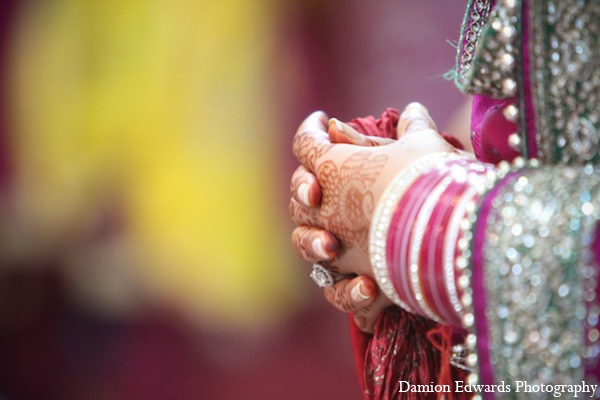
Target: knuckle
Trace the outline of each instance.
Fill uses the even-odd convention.
[[[296,254],[302,258],[304,258],[303,256],[302,249],[302,245],[299,235],[298,237],[298,233],[295,229],[292,233],[291,238],[291,243],[292,247],[296,253]]]
[[[310,262],[314,262],[317,261],[313,253],[312,248],[312,243],[313,231],[311,228],[304,226],[295,229],[292,234],[292,243],[295,250],[298,255],[303,259]]]
[[[291,218],[292,219],[294,223],[298,225],[299,221],[298,220],[299,209],[298,205],[294,199],[290,197],[289,207],[289,211]]]
[[[369,322],[365,316],[363,315],[356,314],[354,317],[354,321],[358,328],[362,331],[368,333],[372,333],[373,329],[372,325]]]
[[[335,289],[332,287],[325,287],[323,292],[326,300],[329,303],[333,306],[337,306],[336,305],[334,301],[334,295]]]

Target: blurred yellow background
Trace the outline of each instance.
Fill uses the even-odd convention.
[[[290,145],[296,127],[309,112],[320,107],[343,119],[381,112],[387,105],[401,108],[411,100],[423,101],[443,127],[460,95],[441,77],[453,67],[454,50],[445,40],[457,38],[464,5],[462,0],[444,2],[383,0],[372,4],[359,0],[306,1],[244,0],[197,1],[191,0],[4,0],[0,5],[0,355],[0,399],[289,399],[359,399],[343,315],[331,310],[307,276],[310,269],[295,256],[289,242],[292,226],[287,215],[288,181],[295,166]]]
[[[120,239],[129,247],[128,268],[149,286],[198,314],[231,324],[262,325],[279,316],[297,294],[290,282],[290,271],[282,267],[290,262],[289,240],[282,236],[280,220],[282,214],[272,187],[280,170],[274,149],[284,146],[273,111],[277,105],[272,66],[276,24],[270,23],[277,11],[275,2],[226,0],[217,2],[177,1],[101,1],[62,0],[45,4],[33,2],[20,9],[11,57],[12,128],[20,211],[34,230],[49,237],[74,234],[86,222],[95,218],[100,210],[115,209],[124,216]],[[111,279],[87,283],[91,285],[112,284]]]

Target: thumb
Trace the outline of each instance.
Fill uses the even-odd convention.
[[[379,317],[384,311],[387,308],[393,305],[393,304],[387,297],[380,293],[375,300],[370,306],[364,307],[354,312],[354,322],[360,330],[366,333],[373,333],[377,321]]]
[[[397,128],[397,137],[399,138],[406,135],[427,131],[433,131],[437,132],[437,127],[435,123],[424,106],[417,102],[409,103],[400,116]]]
[[[331,305],[344,312],[354,312],[366,308],[374,302],[378,294],[378,290],[375,282],[369,278],[364,276],[359,276],[352,279],[349,278],[336,282],[333,286],[324,288],[324,295],[326,299]]]
[[[361,134],[348,124],[342,122],[335,118],[330,118],[328,130],[329,136],[332,143],[342,143],[353,144],[363,146],[378,146],[393,143],[395,140],[383,137],[371,136]]]

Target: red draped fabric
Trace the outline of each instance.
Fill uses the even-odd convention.
[[[414,385],[427,385],[448,384],[452,389],[454,381],[464,379],[465,372],[449,365],[449,357],[453,334],[451,328],[443,327],[428,319],[406,312],[395,306],[391,306],[379,317],[373,336],[360,331],[354,322],[353,316],[350,315],[350,333],[359,383],[365,400],[385,400],[396,399],[419,400],[435,399],[444,394],[447,399],[460,399],[467,396],[450,393],[424,393],[415,391],[399,392],[401,380]],[[367,135],[391,138],[396,138],[396,128],[399,118],[399,111],[388,107],[378,119],[372,116],[354,119],[348,123],[359,132]],[[455,147],[463,148],[459,141],[451,135],[443,134],[444,138]]]

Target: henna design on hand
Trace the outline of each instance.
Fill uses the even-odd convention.
[[[302,258],[306,260],[312,260],[312,248],[313,234],[311,236],[312,228],[307,226],[300,226],[295,229],[292,234],[292,241],[293,247],[297,254]]]
[[[353,312],[356,308],[350,297],[346,295],[345,287],[335,291],[334,302],[338,308],[346,312]]]
[[[371,151],[362,151],[349,156],[342,164],[340,168],[331,160],[326,161],[320,165],[316,174],[322,188],[322,198],[321,217],[327,230],[331,231],[341,242],[342,246],[348,249],[356,245],[367,253],[368,246],[368,234],[371,216],[375,207],[375,200],[371,188],[389,158],[385,155],[378,155],[371,158]]]
[[[338,284],[338,285],[325,289],[324,294],[327,301],[336,308],[341,311],[346,312],[352,312],[356,310],[356,308],[350,297],[346,292],[346,284]]]
[[[293,222],[298,226],[310,226],[322,228],[323,226],[323,222],[320,217],[320,210],[316,208],[308,207],[301,204],[292,197],[289,204],[289,211]]]
[[[309,132],[302,132],[295,135],[293,141],[293,152],[296,156],[299,162],[305,166],[309,171],[314,171],[317,160],[327,153],[334,145],[330,143],[319,143],[317,139]]]

